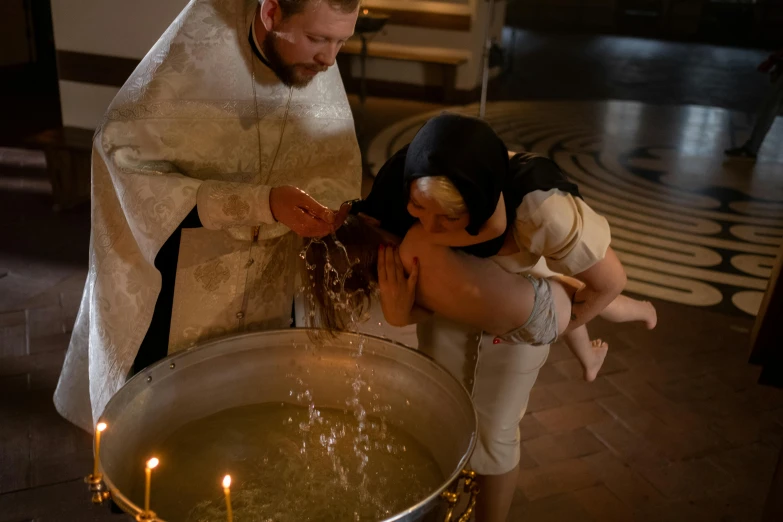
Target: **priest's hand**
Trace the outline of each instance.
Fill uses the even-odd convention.
[[[297,234],[304,237],[322,237],[334,232],[337,216],[335,212],[319,203],[303,191],[292,186],[279,186],[271,189],[269,196],[269,202],[271,213],[275,220],[285,225]]]

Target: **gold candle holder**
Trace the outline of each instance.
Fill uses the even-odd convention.
[[[109,498],[110,494],[106,489],[102,479],[102,475],[100,472],[100,444],[101,434],[107,427],[106,423],[101,422],[96,425],[94,440],[94,462],[92,472],[93,473],[84,478],[85,483],[89,485],[89,489],[92,494],[92,502],[95,504],[101,504]]]
[[[230,475],[226,475],[223,480],[222,483],[224,491],[227,511],[227,522],[233,522],[233,516],[230,497],[230,491],[231,479]]]

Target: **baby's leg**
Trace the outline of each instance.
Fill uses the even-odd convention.
[[[580,362],[584,370],[584,379],[590,383],[595,380],[608,352],[608,344],[598,339],[591,341],[589,338],[586,326],[583,325],[564,335],[565,343]]]
[[[617,323],[639,321],[645,322],[648,329],[654,329],[657,323],[657,313],[655,308],[650,301],[639,301],[623,295],[619,295],[616,299],[605,308],[599,315],[608,321]]]

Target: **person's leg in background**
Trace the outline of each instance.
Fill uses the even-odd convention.
[[[727,150],[726,154],[730,156],[739,157],[755,158],[768,132],[780,111],[783,100],[783,73],[778,73],[778,76],[767,92],[758,110],[755,124],[750,137],[741,147]]]
[[[771,87],[760,108],[757,115],[757,120],[750,138],[745,146],[752,155],[757,155],[767,133],[773,124],[780,110],[783,99],[783,74],[779,74],[777,79]]]

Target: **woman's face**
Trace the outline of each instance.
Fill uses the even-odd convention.
[[[446,212],[438,202],[418,189],[417,184],[413,183],[410,190],[409,201],[407,207],[409,213],[420,221],[427,232],[433,234],[463,230],[468,226],[470,220],[468,212],[463,212],[457,215],[453,215]]]

